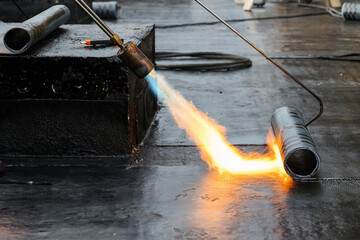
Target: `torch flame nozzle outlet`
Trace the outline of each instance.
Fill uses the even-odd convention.
[[[140,78],[144,78],[145,77],[154,69],[154,65],[138,47],[132,42],[129,42],[124,45],[124,48],[120,49],[118,53],[119,58],[123,61],[122,62]]]

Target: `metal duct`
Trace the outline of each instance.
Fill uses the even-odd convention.
[[[271,123],[274,134],[279,144],[285,170],[293,179],[312,177],[319,170],[321,162],[320,157],[315,146],[315,144],[311,137],[309,132],[305,125],[301,112],[297,109],[293,107],[283,107],[276,110],[272,116]]]
[[[61,25],[67,22],[70,17],[70,10],[64,5],[56,5],[50,8],[31,18],[17,26],[11,29],[5,34],[4,39],[4,44],[8,50],[15,54],[19,54],[23,53],[32,46],[52,32]]]

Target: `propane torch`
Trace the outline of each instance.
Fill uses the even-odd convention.
[[[112,42],[120,47],[120,49],[117,54],[118,56],[126,66],[136,74],[139,78],[143,78],[149,74],[154,68],[153,64],[139,48],[131,41],[124,44],[120,37],[109,28],[97,15],[83,0],[74,0],[92,19],[105,33],[109,37]]]

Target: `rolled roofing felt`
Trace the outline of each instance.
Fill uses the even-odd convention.
[[[115,20],[118,18],[118,14],[120,7],[120,5],[116,2],[118,1],[107,1],[105,2],[92,2],[92,8],[97,15],[102,19],[106,19]]]
[[[301,112],[297,109],[293,107],[283,107],[276,110],[272,116],[271,123],[275,137],[280,140],[280,149],[283,160],[284,167],[287,173],[294,179],[308,178],[314,176],[319,169],[321,164],[320,157],[313,141],[303,119]]]
[[[344,2],[341,9],[341,12],[343,16],[346,20],[356,20],[360,21],[360,3],[354,2]]]
[[[15,54],[19,54],[23,53],[27,50],[32,46],[48,35],[61,25],[67,22],[70,17],[70,10],[64,5],[56,5],[29,19],[17,26],[11,29],[5,34],[3,39],[5,47],[10,51]]]

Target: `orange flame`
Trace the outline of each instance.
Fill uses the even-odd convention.
[[[226,139],[226,129],[211,118],[197,109],[192,103],[187,101],[180,93],[170,87],[162,76],[154,71],[150,75],[157,80],[157,87],[161,92],[163,100],[166,103],[178,125],[178,127],[185,130],[189,139],[195,142],[200,150],[202,158],[209,166],[221,173],[227,172],[233,174],[252,174],[277,173],[286,176],[283,166],[281,156],[277,142],[270,130],[266,141],[271,150],[267,153],[262,153],[256,152],[244,153],[229,143]]]

